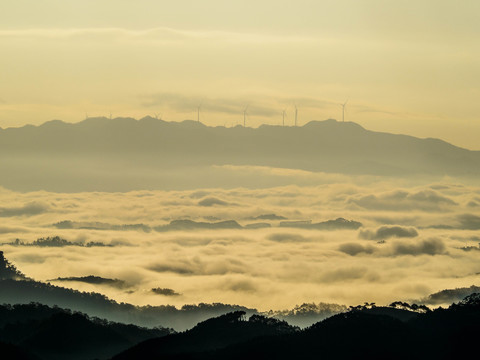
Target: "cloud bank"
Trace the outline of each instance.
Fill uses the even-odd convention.
[[[395,180],[390,181],[317,174],[302,174],[315,181],[316,185],[296,185],[262,188],[216,188],[182,191],[135,191],[123,193],[61,193],[39,192],[21,193],[0,189],[0,199],[4,213],[12,216],[2,216],[0,243],[5,255],[28,276],[40,280],[63,278],[84,278],[93,274],[103,279],[120,279],[129,285],[128,289],[71,280],[68,285],[83,291],[101,291],[116,300],[143,305],[178,305],[207,302],[240,304],[262,310],[293,308],[296,304],[321,302],[354,305],[373,300],[379,304],[400,300],[419,299],[442,289],[471,286],[480,271],[477,251],[463,251],[464,248],[478,248],[477,215],[467,203],[479,196],[480,188],[450,180],[444,182],[411,184]],[[338,218],[354,219],[363,224],[361,229],[309,227],[279,227],[282,221],[319,224]],[[56,236],[78,246],[20,246]],[[203,199],[220,199],[225,205],[198,206]],[[285,169],[261,169],[272,174],[297,177]],[[151,289],[172,289],[181,296],[155,293]],[[253,222],[262,222],[262,227],[247,227]],[[109,245],[89,247],[89,243]]]
[[[401,238],[410,238],[417,237],[418,233],[416,229],[411,227],[391,226],[382,226],[375,230],[370,230],[368,229],[364,230],[360,230],[359,235],[360,238],[372,240],[383,240],[394,237]]]

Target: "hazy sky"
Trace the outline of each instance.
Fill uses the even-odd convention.
[[[480,2],[473,0],[454,1],[444,0],[397,1],[383,0],[295,0],[257,0],[227,1],[223,0],[135,1],[113,0],[1,0],[0,8],[0,127],[19,126],[28,123],[39,124],[52,119],[76,122],[88,116],[132,116],[137,118],[156,113],[168,120],[196,119],[196,109],[202,103],[201,121],[208,124],[231,126],[243,121],[243,109],[249,104],[247,124],[257,127],[260,123],[281,124],[283,108],[287,113],[286,123],[292,124],[294,117],[294,105],[298,106],[300,124],[316,119],[341,118],[341,103],[348,99],[346,118],[373,130],[399,132],[424,137],[438,137],[468,148],[479,149],[480,45]]]

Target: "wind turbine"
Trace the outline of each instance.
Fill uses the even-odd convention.
[[[203,104],[199,104],[197,108],[197,122],[200,122],[200,113],[201,105]]]
[[[244,128],[246,127],[246,116],[248,115],[247,110],[249,106],[247,105],[244,110],[243,112],[243,116]]]
[[[348,101],[348,99],[344,102],[346,103],[341,104],[342,108],[342,122],[344,122],[345,108]]]
[[[156,120],[160,120],[158,119],[162,120],[162,114],[154,113],[154,116]]]
[[[286,110],[285,108],[282,112],[282,126],[285,126],[285,118],[286,114]]]

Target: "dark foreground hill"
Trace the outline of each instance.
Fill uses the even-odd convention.
[[[416,308],[418,312],[405,309],[366,307],[357,307],[346,313],[333,316],[302,331],[284,327],[278,323],[265,325],[270,331],[258,331],[249,328],[252,318],[248,321],[239,316],[232,314],[208,321],[187,332],[146,341],[114,357],[115,360],[142,359],[291,359],[309,359],[313,358],[340,359],[452,359],[476,357],[480,319],[480,294],[475,294],[468,297],[463,301],[448,308],[431,311],[425,308]],[[246,336],[240,329],[245,329],[252,336]],[[269,322],[262,318],[259,322]]]
[[[129,359],[155,359],[159,358],[175,359],[196,354],[212,355],[215,350],[254,339],[277,335],[292,334],[300,329],[290,326],[286,322],[257,315],[253,315],[247,320],[245,313],[240,311],[231,313],[215,318],[207,320],[199,324],[192,329],[185,332],[144,342],[134,347],[115,357],[116,360]]]
[[[211,166],[234,165],[262,166],[352,174],[367,174],[396,176],[422,174],[430,175],[473,176],[480,174],[480,152],[463,149],[437,139],[421,139],[410,136],[369,131],[354,123],[331,120],[311,122],[301,127],[285,127],[264,125],[256,129],[237,126],[233,128],[211,127],[192,121],[177,123],[163,121],[147,117],[138,121],[130,118],[91,118],[75,124],[53,121],[37,126],[28,126],[0,130],[0,185],[19,190],[43,189],[57,191],[80,191],[97,190],[116,191],[136,189],[171,189],[225,186],[270,186],[267,180],[260,184],[258,177],[248,178],[244,174],[239,178],[226,170],[218,169],[212,170]],[[124,168],[130,169],[126,175]]]
[[[0,359],[25,359],[35,358],[47,360],[66,359],[78,360],[85,359],[105,359],[142,341],[152,338],[156,338],[170,334],[172,330],[161,328],[149,329],[136,326],[110,322],[96,318],[90,318],[86,315],[65,310],[32,303],[27,305],[0,306]]]
[[[0,341],[0,358],[2,359],[17,360],[40,360],[38,357],[25,351],[19,347],[9,343],[4,343]]]

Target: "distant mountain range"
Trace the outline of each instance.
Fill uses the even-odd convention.
[[[217,179],[201,174],[193,178],[184,172],[194,171],[214,165],[262,166],[346,174],[364,174],[393,176],[428,175],[475,176],[480,175],[480,152],[457,147],[438,139],[421,139],[410,136],[369,131],[354,123],[331,120],[311,122],[301,127],[288,127],[264,125],[257,128],[232,127],[210,127],[193,121],[169,122],[147,117],[140,120],[129,118],[90,118],[78,123],[71,124],[56,120],[37,126],[28,125],[20,128],[0,129],[0,170],[2,174],[0,185],[20,190],[40,188],[56,191],[105,190],[104,182],[109,180],[111,191],[140,188],[192,188],[202,186],[219,186],[233,180],[225,176]]]

